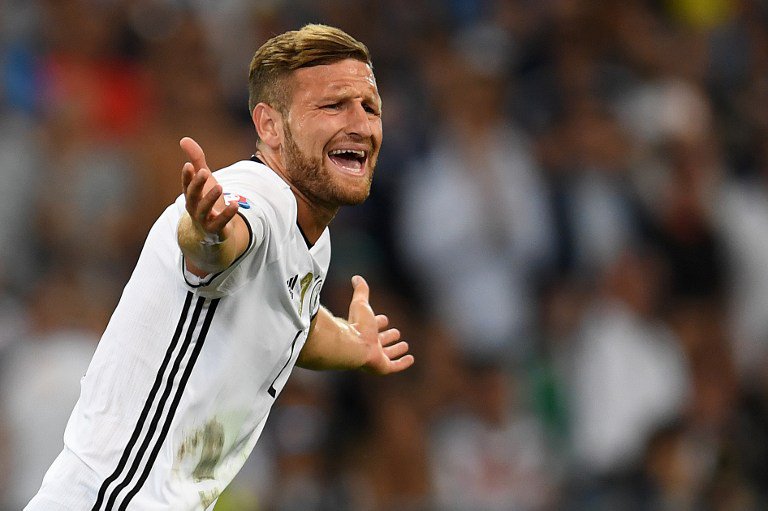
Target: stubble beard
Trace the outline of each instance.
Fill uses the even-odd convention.
[[[286,124],[285,129],[284,160],[290,174],[293,186],[312,201],[320,205],[332,207],[358,205],[364,202],[369,194],[373,176],[373,168],[367,177],[363,186],[354,187],[344,187],[334,179],[332,172],[323,165],[322,159],[313,158],[303,153],[294,140],[290,129]]]

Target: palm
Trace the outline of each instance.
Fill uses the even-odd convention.
[[[407,354],[409,347],[405,341],[400,340],[400,331],[394,328],[387,328],[389,321],[385,315],[376,315],[369,304],[369,286],[362,277],[357,276],[353,278],[354,290],[352,300],[350,304],[348,322],[359,332],[361,340],[369,347],[369,356],[362,369],[375,374],[384,375],[405,370],[414,363],[414,356]]]

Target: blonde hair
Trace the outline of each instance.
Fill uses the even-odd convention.
[[[299,30],[285,32],[268,40],[256,51],[251,62],[249,72],[249,111],[253,112],[254,107],[261,102],[268,104],[282,113],[286,114],[291,92],[285,79],[292,71],[301,68],[332,63],[350,58],[364,62],[372,66],[369,50],[365,45],[338,28],[319,24],[307,24]]]

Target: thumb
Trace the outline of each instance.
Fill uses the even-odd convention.
[[[353,294],[350,304],[349,311],[349,321],[353,323],[358,323],[362,315],[372,315],[373,313],[369,303],[369,286],[363,277],[357,275],[352,278]]]

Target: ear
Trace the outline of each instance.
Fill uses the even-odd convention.
[[[252,114],[252,120],[260,140],[264,142],[269,147],[276,151],[283,143],[283,118],[280,112],[265,103],[258,103],[254,108]]]

